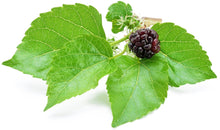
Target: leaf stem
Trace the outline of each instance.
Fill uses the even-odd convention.
[[[111,58],[115,58],[114,59],[124,54],[126,51],[128,47],[128,44],[125,44],[124,49],[122,52],[117,55],[116,55],[113,57]]]
[[[118,40],[110,43],[111,47],[112,46],[116,45],[128,39],[130,35],[130,32],[129,34]]]

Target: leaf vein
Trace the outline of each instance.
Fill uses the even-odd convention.
[[[137,78],[136,76],[135,86],[132,90],[131,95],[128,100],[128,101],[122,111],[118,119],[124,114],[125,110],[127,107],[129,102],[133,96],[134,93],[137,87],[139,77],[140,71],[140,64],[138,67]]]
[[[76,55],[97,55],[102,56],[108,58],[110,58],[100,53],[96,54],[97,53],[73,53],[71,54],[60,56],[58,57],[64,57]]]
[[[170,55],[174,53],[175,54],[176,53],[183,52],[192,51],[196,51],[201,52],[201,50],[195,49],[187,49],[185,50],[173,51],[169,53],[166,54],[169,55]]]
[[[150,72],[151,72],[149,68],[144,64],[142,62],[142,64],[144,67],[145,68],[148,70],[148,73],[150,77],[151,83],[151,88],[155,91],[153,92],[157,95],[158,99],[160,96],[158,95],[153,83],[155,82],[155,80],[153,80],[152,76]],[[164,97],[165,97],[164,94],[159,91],[158,92]],[[157,82],[158,81],[156,81],[156,82]]]
[[[71,40],[58,32],[52,29],[46,27],[44,28],[35,28],[32,30],[47,30],[56,34],[64,39],[68,41],[69,41]]]
[[[59,18],[66,22],[67,22],[82,29],[83,29],[93,35],[95,35],[95,34],[83,26],[82,25],[82,21],[80,26],[79,24],[78,24],[70,20],[60,16],[47,16],[50,17]],[[80,18],[81,20],[81,17]]]
[[[43,44],[49,47],[50,49],[55,50],[56,50],[56,49],[52,47],[52,46],[47,43],[40,40],[32,39],[28,39],[30,40],[24,40],[27,41],[35,41]]]

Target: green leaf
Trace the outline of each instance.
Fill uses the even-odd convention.
[[[98,84],[99,79],[108,74],[114,71],[117,67],[112,57],[113,53],[110,45],[105,39],[97,37],[84,35],[74,39],[67,44],[65,48],[61,49],[54,58],[52,63],[52,67],[48,74],[47,83],[49,86],[47,93],[48,99],[48,103],[45,109],[46,110],[59,103],[65,100],[78,95],[82,94],[90,89],[95,88]]]
[[[115,33],[121,32],[125,30],[124,29],[126,26],[123,22],[118,19],[119,20],[113,20],[112,23],[112,32]]]
[[[203,81],[207,79],[216,78],[216,76],[212,70],[211,69],[211,63],[206,53],[199,44],[199,43],[194,37],[194,36],[186,32],[186,30],[172,23],[165,23],[159,24],[160,23],[156,24],[151,28],[154,29],[159,34],[159,38],[161,43],[161,51],[168,61],[169,67],[169,85],[178,87],[178,86],[182,85],[187,84],[187,83],[192,84]]]
[[[112,126],[115,127],[120,125],[140,118],[157,108],[162,104],[167,96],[168,84],[168,68],[166,59],[162,57],[155,55],[150,59],[146,59],[140,61],[129,56],[121,56],[115,60],[119,66],[119,70],[115,72],[110,75],[107,82],[107,88],[111,104],[112,111],[113,115],[113,119]]]
[[[118,2],[111,5],[108,9],[109,11],[106,16],[107,21],[111,21],[116,19],[120,19],[121,17],[125,18],[127,16],[132,16],[132,9],[130,5],[128,4],[123,3],[125,2],[119,1]]]
[[[44,13],[40,15],[40,17],[33,21],[30,28],[27,30],[26,35],[23,39],[21,44],[16,48],[18,48],[14,56],[9,60],[4,62],[3,64],[11,67],[21,71],[27,74],[30,74],[38,78],[46,79],[46,74],[48,73],[52,59],[58,50],[62,48],[65,43],[69,42],[76,37],[83,34],[88,34],[105,38],[105,34],[102,25],[102,21],[101,16],[95,8],[91,6],[87,6],[80,4],[76,4],[74,5],[63,5],[63,7],[53,8],[51,12]]]
[[[119,1],[118,2],[111,5],[108,9],[109,10],[106,16],[107,21],[113,22],[112,23],[112,31],[113,33],[117,33],[123,31],[126,25],[124,24],[130,21],[132,16],[132,9],[130,5],[128,4],[123,3],[125,2]]]

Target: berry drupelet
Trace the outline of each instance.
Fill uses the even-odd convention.
[[[137,57],[142,58],[151,58],[154,54],[159,52],[160,50],[160,45],[159,36],[156,31],[155,31],[151,29],[145,28],[147,29],[140,29],[135,32],[131,34],[129,38],[130,42],[128,45],[130,49]]]

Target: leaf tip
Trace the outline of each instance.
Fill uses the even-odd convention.
[[[113,120],[111,125],[113,128],[117,128],[115,127],[119,126],[119,124]]]
[[[213,75],[212,78],[217,78],[217,76],[213,71]]]
[[[48,102],[43,111],[45,112],[46,111],[55,105],[56,104],[53,104],[48,101]]]
[[[53,106],[47,104],[43,111],[45,112]]]
[[[126,122],[120,121],[122,120],[117,120],[113,119],[111,126],[114,128],[115,128],[126,123],[130,122],[131,121]]]
[[[5,61],[1,63],[3,64],[1,65],[6,65],[7,67],[7,61]]]
[[[3,65],[11,67],[13,66],[13,62],[11,60],[7,60],[7,61],[2,62],[2,66]]]

